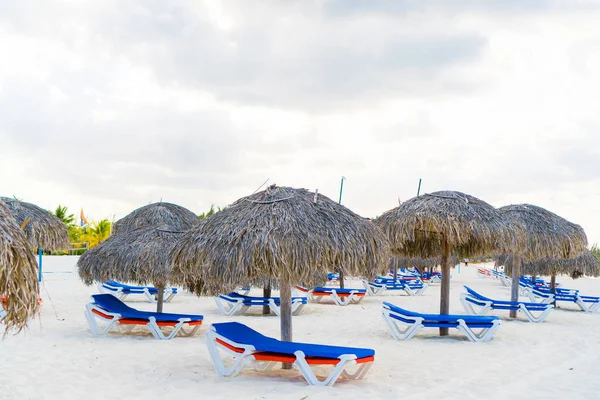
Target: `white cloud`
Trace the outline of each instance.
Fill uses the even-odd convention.
[[[0,194],[17,196],[49,208],[66,203],[74,213],[83,207],[92,218],[121,217],[138,206],[161,199],[178,203],[200,213],[214,203],[222,206],[254,191],[268,177],[274,183],[315,189],[337,200],[341,175],[347,176],[342,202],[364,216],[375,216],[416,194],[418,179],[423,178],[422,193],[449,188],[470,193],[496,206],[526,202],[540,205],[584,226],[591,242],[600,242],[600,136],[597,132],[600,122],[596,111],[600,44],[599,11],[592,2],[516,1],[396,1],[358,2],[346,1],[268,2],[163,1],[47,2],[31,1],[0,3]]]

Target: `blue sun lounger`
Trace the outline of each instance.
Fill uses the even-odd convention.
[[[156,297],[159,292],[157,288],[149,286],[134,286],[128,285],[115,281],[109,281],[98,285],[100,292],[114,295],[116,297],[120,300],[124,300],[128,295],[143,295],[148,302],[156,303],[155,295]],[[178,293],[178,289],[175,287],[164,288],[164,302],[168,302]]]
[[[428,284],[424,284],[420,279],[418,280],[409,281],[400,279],[387,278],[383,277],[378,277],[374,282],[370,282],[363,280],[362,282],[368,294],[372,296],[381,295],[383,292],[388,290],[393,291],[401,290],[406,292],[409,296],[421,296],[428,286]]]
[[[262,362],[266,364],[264,370],[270,369],[274,364],[282,362],[293,363],[299,370],[309,385],[332,386],[340,376],[351,379],[359,379],[364,377],[374,360],[375,351],[371,349],[334,346],[293,342],[283,342],[273,338],[265,336],[245,325],[236,322],[214,323],[206,334],[206,343],[213,362],[219,376],[231,377],[235,376],[248,364],[252,362]],[[319,380],[311,369],[311,365],[333,365],[333,371],[323,380]],[[223,363],[219,350],[224,351],[235,358],[233,365],[227,369]],[[358,369],[353,373],[346,372],[346,367],[358,365]]]
[[[583,312],[594,313],[600,309],[600,297],[594,296],[584,296],[579,294],[579,291],[567,289],[557,290],[555,294],[551,294],[549,290],[541,290],[530,287],[526,289],[531,300],[545,304],[553,303],[555,301],[575,303]]]
[[[392,336],[395,340],[410,340],[421,328],[454,328],[458,329],[464,333],[471,342],[485,342],[489,341],[500,326],[501,320],[496,316],[451,315],[429,314],[423,314],[406,310],[384,301],[382,313],[384,319],[390,329]],[[479,331],[479,333],[475,333],[474,329]],[[405,327],[402,330],[400,326]]]
[[[228,316],[244,314],[249,307],[256,306],[269,306],[270,310],[278,316],[280,315],[280,297],[255,297],[233,292],[226,295],[221,295],[214,297],[216,303],[221,313]],[[295,315],[299,314],[308,301],[307,297],[292,297],[292,314]]]
[[[467,292],[461,294],[460,300],[466,312],[475,315],[482,315],[491,310],[496,310],[519,311],[523,313],[529,321],[534,323],[543,322],[553,307],[553,305],[549,304],[530,302],[516,302],[491,299],[480,294],[468,287],[464,286]],[[533,313],[540,313],[535,317]]]
[[[203,319],[203,315],[194,315],[163,313],[140,311],[128,306],[116,297],[109,294],[97,294],[92,296],[92,302],[86,305],[85,314],[88,324],[94,336],[107,334],[115,326],[126,326],[130,332],[135,326],[146,326],[156,339],[166,340],[170,339],[180,332],[185,336],[193,336],[197,331],[202,323]],[[165,335],[161,330],[162,327],[173,328],[169,335]],[[97,320],[101,320],[107,324],[104,328],[99,327]],[[188,332],[184,328],[185,325],[191,328]]]
[[[359,304],[366,295],[366,289],[346,288],[343,289],[335,287],[316,287],[311,290],[297,285],[295,288],[297,292],[305,294],[313,301],[319,303],[323,297],[330,298],[336,305],[345,306],[351,303]]]

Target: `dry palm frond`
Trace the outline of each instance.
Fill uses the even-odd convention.
[[[20,331],[26,326],[28,318],[32,317],[37,312],[38,306],[38,292],[37,265],[33,254],[25,237],[21,231],[9,209],[4,203],[0,200],[0,295],[6,298],[6,308],[7,315],[3,322],[7,331],[12,330]]]
[[[495,208],[481,200],[466,194],[454,191],[439,191],[410,199],[379,217],[376,221],[387,235],[393,253],[398,256],[430,258],[442,256],[442,244],[445,239],[454,255],[462,258],[486,254],[501,249],[509,250],[518,247],[520,243],[520,230],[506,222]]]
[[[441,265],[441,257],[432,257],[428,258],[414,257],[391,257],[389,264],[389,268],[394,268],[394,258],[397,264],[396,264],[398,268],[409,268],[413,267],[424,268],[434,268]],[[449,261],[450,265],[456,265],[461,261],[455,256],[450,256]]]
[[[581,226],[570,222],[559,216],[543,208],[528,204],[519,204],[502,207],[498,209],[503,216],[514,224],[519,225],[524,234],[524,244],[516,252],[526,261],[534,261],[542,259],[571,258],[581,255],[587,249],[587,238]]]
[[[386,267],[382,261],[386,258],[387,243],[381,231],[369,221],[326,197],[307,190],[273,186],[265,190],[237,200],[233,205],[209,218],[201,228],[194,228],[180,241],[174,256],[174,272],[186,286],[197,293],[215,294],[234,289],[237,285],[266,278],[279,279],[283,282],[301,283],[308,285],[321,284],[327,272],[340,269],[349,274],[372,276]]]
[[[13,198],[0,197],[0,201],[3,201],[8,207],[13,217],[16,221],[18,225],[23,227],[23,231],[28,241],[33,247],[53,251],[68,249],[70,246],[70,242],[66,225],[58,218],[47,211],[33,204],[17,200]]]
[[[587,250],[579,256],[574,258],[544,258],[533,261],[526,262],[522,262],[521,267],[521,274],[526,274],[538,276],[546,276],[554,274],[558,275],[561,274],[569,275],[574,278],[579,277],[583,275],[588,276],[600,276],[600,262],[591,251]],[[510,271],[513,265],[513,257],[509,255],[504,254],[497,257],[497,265],[503,265]]]
[[[183,235],[183,231],[173,231],[167,224],[156,227],[148,226],[129,231],[122,232],[118,235],[111,236],[104,242],[83,254],[77,263],[79,275],[86,285],[91,285],[94,281],[103,282],[114,280],[125,282],[135,282],[142,285],[151,284],[157,286],[164,286],[172,282],[171,275],[172,262],[170,258],[172,249],[175,244]]]
[[[168,229],[175,231],[185,231],[200,223],[201,219],[191,211],[185,208],[175,204],[163,202],[151,204],[138,208],[123,218],[114,223],[112,230],[112,235],[119,235],[128,231],[135,230],[142,227],[151,226],[157,227],[166,225]]]

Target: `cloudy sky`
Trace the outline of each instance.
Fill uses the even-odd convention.
[[[343,203],[363,216],[373,217],[416,195],[419,178],[423,178],[422,193],[447,189],[467,192],[497,207],[514,203],[535,203],[585,227],[590,243],[600,242],[600,23],[599,1],[505,0],[364,0],[246,1],[149,0],[57,1],[0,1],[0,195],[14,196],[50,209],[61,203],[77,214],[82,207],[90,219],[120,218],[139,206],[160,200],[178,203],[200,214],[214,204],[224,206],[253,191],[265,182],[316,190],[337,200],[341,176],[345,176]]]

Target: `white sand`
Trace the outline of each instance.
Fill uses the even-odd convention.
[[[586,314],[573,305],[563,305],[561,309],[552,311],[544,324],[507,320],[507,313],[498,313],[504,322],[491,342],[480,344],[470,342],[455,329],[448,338],[438,338],[436,329],[423,330],[413,340],[396,342],[392,339],[381,317],[381,302],[385,300],[416,311],[437,312],[439,305],[439,285],[431,285],[422,297],[411,297],[398,293],[388,293],[383,296],[365,298],[361,304],[344,307],[310,303],[299,316],[293,318],[294,339],[300,341],[375,348],[376,361],[363,381],[340,381],[332,388],[308,387],[297,371],[254,372],[249,366],[239,377],[225,379],[217,378],[204,341],[204,332],[212,322],[239,321],[267,335],[279,337],[279,321],[277,317],[248,316],[226,317],[219,314],[212,298],[179,295],[164,308],[167,312],[200,313],[205,316],[205,323],[196,337],[157,341],[141,327],[134,335],[109,334],[103,337],[92,337],[83,314],[84,305],[97,288],[84,286],[75,271],[76,257],[44,257],[45,282],[42,291],[43,302],[40,319],[32,321],[27,331],[0,342],[0,399],[203,399],[321,399],[332,398],[397,399],[599,399],[600,393],[597,382],[600,375],[600,314]],[[474,266],[453,271],[450,308],[452,313],[464,313],[458,297],[464,283],[490,297],[508,299],[510,292],[494,279],[477,279]],[[600,280],[559,278],[564,287],[581,289],[583,294],[600,295]],[[139,309],[152,310],[153,305],[141,301],[129,304]],[[346,286],[359,286],[359,282],[349,281]]]

